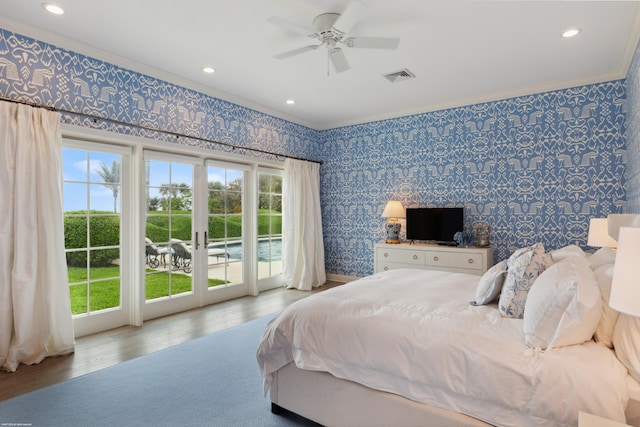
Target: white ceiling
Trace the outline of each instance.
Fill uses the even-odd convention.
[[[349,0],[64,0],[0,0],[0,27],[14,31],[252,108],[318,129],[323,129],[585,84],[624,78],[638,41],[640,24],[639,1],[559,1],[359,0],[368,10],[347,35],[356,36],[399,37],[401,42],[396,50],[381,50],[344,48],[351,69],[343,73],[327,72],[327,51],[323,48],[282,60],[273,58],[274,54],[311,44],[316,41],[268,22],[268,18],[276,16],[309,28],[315,16],[322,13],[343,11]],[[417,76],[413,80],[391,83],[382,76],[406,68]],[[57,4],[65,9],[65,15],[52,16],[40,6],[45,1]],[[583,31],[573,39],[561,38],[562,31],[570,27],[578,27]],[[212,76],[200,71],[204,65],[211,65],[217,70]],[[290,98],[297,102],[294,106],[284,104]]]

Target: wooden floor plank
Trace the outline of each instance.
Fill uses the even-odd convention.
[[[258,297],[248,296],[145,322],[142,327],[126,326],[76,339],[75,353],[68,356],[46,358],[42,363],[35,365],[21,365],[15,373],[0,372],[0,401],[123,362],[127,360],[157,351],[280,311],[292,303],[313,294],[343,284],[338,282],[328,282],[323,286],[309,292],[280,288],[262,292]]]

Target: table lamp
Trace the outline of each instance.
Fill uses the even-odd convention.
[[[617,241],[620,227],[640,227],[640,214],[609,214],[607,218],[608,220],[608,233],[611,237]]]
[[[594,247],[607,247],[614,248],[618,245],[615,239],[609,235],[608,230],[608,218],[591,218],[590,221],[588,236],[587,245]]]
[[[389,200],[382,213],[382,217],[389,218],[385,226],[387,234],[387,238],[384,243],[400,244],[399,235],[401,228],[401,224],[398,220],[398,218],[406,218],[406,212],[401,202],[396,200]]]
[[[640,228],[636,227],[621,227],[619,230],[619,238],[617,244],[617,251],[612,282],[612,286],[609,304],[612,308],[620,312],[634,316],[640,317],[640,277],[638,268],[640,257]]]

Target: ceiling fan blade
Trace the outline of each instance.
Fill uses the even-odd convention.
[[[344,10],[334,24],[333,27],[344,34],[348,33],[361,19],[366,12],[367,11],[367,7],[357,1],[352,1]]]
[[[307,28],[279,17],[275,16],[267,19],[267,21],[275,25],[279,26],[283,28],[302,35],[313,37],[314,33],[312,29]]]
[[[401,39],[397,38],[371,37],[351,37],[344,40],[345,45],[352,48],[365,48],[386,49],[390,49],[392,50],[397,48]]]
[[[279,59],[284,59],[313,50],[317,49],[317,48],[322,45],[310,45],[295,49],[278,54],[274,55],[274,58]]]
[[[336,72],[339,73],[346,71],[350,69],[348,62],[344,53],[341,48],[334,48],[329,51],[329,56],[330,60],[333,65]]]

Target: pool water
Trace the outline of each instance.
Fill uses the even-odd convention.
[[[282,259],[282,243],[281,239],[275,239],[271,240],[260,240],[258,243],[258,261],[264,262],[273,261],[277,261]],[[242,242],[234,242],[226,245],[226,249],[230,259],[237,259],[235,260],[243,259],[242,248]],[[209,248],[225,248],[224,244],[210,244]]]

